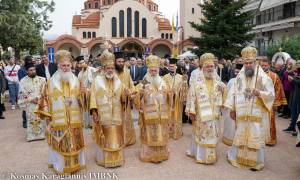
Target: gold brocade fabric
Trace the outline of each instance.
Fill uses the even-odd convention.
[[[136,136],[134,127],[132,115],[131,110],[131,103],[132,105],[131,99],[129,96],[126,100],[123,111],[124,111],[124,121],[126,129],[125,130],[125,142],[127,146],[135,144],[136,140]],[[123,72],[119,73],[118,72],[118,76],[121,81],[123,85],[130,94],[135,91],[135,88],[132,80],[130,74],[129,70],[126,68],[124,68]]]
[[[40,99],[38,109],[35,113],[41,117],[44,117],[48,122],[48,126],[45,134],[47,138],[49,146],[55,151],[64,157],[64,168],[63,173],[71,173],[84,168],[79,162],[79,157],[80,153],[84,150],[84,142],[81,119],[79,108],[79,103],[77,98],[79,94],[79,84],[75,76],[70,81],[72,84],[63,81],[57,78],[58,74],[56,74],[48,81],[48,85],[44,88],[41,100]],[[61,171],[56,173],[62,173]]]
[[[273,106],[278,107],[282,105],[287,105],[287,101],[285,95],[282,83],[279,76],[275,73],[270,71],[267,73],[268,75],[272,80],[274,86],[275,92],[275,98]]]
[[[104,75],[95,77],[91,90],[91,103],[90,108],[98,111],[99,122],[93,124],[93,138],[102,153],[101,158],[97,157],[97,164],[101,166],[108,167],[114,167],[121,166],[124,162],[123,149],[125,145],[124,133],[125,129],[124,125],[124,107],[122,101],[123,85],[120,80],[117,76],[111,79],[107,79]]]
[[[174,139],[178,139],[183,136],[182,127],[183,104],[186,100],[187,91],[188,87],[186,80],[183,80],[183,76],[178,74],[174,75],[168,74],[163,77],[163,78],[171,91],[170,113],[169,130],[170,132],[169,136]]]
[[[212,79],[206,79],[205,83],[209,93],[210,95],[213,91],[214,86],[213,81]]]
[[[240,146],[237,151],[237,162],[242,165],[246,167],[253,167],[257,165],[257,159],[258,155],[257,154],[257,150],[255,149],[249,148],[244,146]]]
[[[102,149],[106,151],[115,152],[113,151],[118,151],[122,149],[124,145],[123,132],[123,126],[121,125],[119,125],[104,126],[98,127],[100,126],[95,124],[93,128],[93,137],[95,141],[100,147]]]
[[[150,162],[157,163],[168,159],[169,155],[168,146],[148,146],[144,144],[142,144],[140,155],[140,160],[143,162]]]
[[[102,166],[106,168],[111,168],[121,166],[123,165],[125,161],[124,160],[124,150],[122,149],[118,151],[104,151],[104,160],[102,161],[97,160],[97,162],[96,160],[97,165]]]
[[[169,119],[170,113],[169,109],[170,103],[170,97],[168,93],[168,88],[164,81],[161,79],[159,86],[153,86],[152,84],[148,84],[142,88],[140,84],[137,88],[140,89],[144,88],[145,94],[138,93],[136,100],[136,106],[140,111],[140,119],[139,123],[141,131],[141,139],[142,147],[140,155],[140,160],[147,162],[159,162],[168,159],[168,148],[167,148],[169,137]]]
[[[271,78],[274,85],[275,93],[275,98],[274,102],[273,107],[278,107],[283,105],[287,105],[287,100],[286,100],[284,91],[283,86],[281,82],[280,78],[277,74],[270,71],[267,73],[270,78]],[[277,113],[273,110],[269,113],[270,119],[269,123],[270,127],[269,129],[270,131],[270,135],[269,139],[266,140],[266,144],[269,145],[274,145],[277,143],[276,130],[276,119],[275,114]]]
[[[50,139],[53,149],[66,155],[68,155],[66,153],[75,153],[81,150],[84,146],[82,127],[80,127],[74,128],[70,126],[70,111],[69,107],[66,107],[66,117],[65,117],[69,125],[67,129],[63,130],[53,131],[51,133],[51,139]],[[62,81],[61,82],[61,86],[63,90],[63,93],[64,97],[70,97],[71,93],[70,92],[70,88],[69,84]]]

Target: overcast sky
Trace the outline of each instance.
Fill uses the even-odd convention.
[[[45,32],[44,31],[44,36],[48,39],[52,39],[57,37],[58,35],[65,34],[71,34],[71,30],[72,16],[75,14],[80,14],[80,12],[84,5],[85,0],[54,0],[56,4],[55,6],[55,10],[50,16],[50,18],[53,22],[53,26],[49,31]],[[179,0],[154,0],[159,6],[159,11],[163,13],[166,17],[167,18],[171,20],[173,15],[176,16],[176,15],[179,10]]]

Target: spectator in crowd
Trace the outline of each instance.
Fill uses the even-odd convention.
[[[5,65],[4,62],[1,61],[0,64],[0,94],[1,92],[0,97],[0,119],[5,119],[4,115],[3,117],[3,112],[5,111],[4,100],[4,95],[3,95],[6,89],[6,82],[4,74],[4,69]]]
[[[134,85],[137,85],[141,79],[141,74],[140,70],[137,65],[136,59],[135,57],[131,57],[130,60],[130,74],[133,81]]]
[[[42,63],[38,65],[37,64],[36,71],[37,75],[43,77],[47,79],[45,80],[49,80],[52,76],[57,70],[57,65],[53,63],[50,63],[48,58],[47,54],[43,54],[42,57]]]
[[[145,64],[144,66],[142,59],[140,58],[139,58],[137,60],[137,65],[140,69],[141,74],[141,78],[142,80],[147,72],[147,68]]]
[[[285,71],[284,66],[282,61],[277,61],[274,66],[274,72],[277,73],[277,74],[282,80]]]
[[[230,71],[229,69],[229,80],[235,77],[235,72],[236,66],[241,67],[239,66],[243,66],[243,60],[239,57],[238,57],[234,59],[232,63],[232,67]]]
[[[160,62],[160,65],[159,74],[161,77],[169,73],[168,66],[167,67],[168,63],[168,60],[164,58],[162,58]]]
[[[285,94],[288,104],[288,105],[283,106],[283,109],[281,114],[279,114],[279,117],[282,117],[287,119],[291,117],[291,111],[289,107],[289,104],[291,104],[291,93],[293,89],[293,85],[292,84],[288,79],[289,74],[293,75],[293,66],[295,66],[296,62],[295,60],[291,59],[290,58],[287,62],[287,67],[282,78],[282,81]]]
[[[191,76],[193,71],[199,68],[198,62],[195,61],[198,61],[198,57],[197,59],[190,59],[189,62],[189,69],[187,69],[188,75],[188,81],[189,85],[191,84],[189,83],[190,81]]]
[[[80,72],[77,61],[73,60],[71,70],[73,74],[77,77],[78,77],[79,72]]]
[[[18,93],[19,89],[19,85],[18,72],[20,70],[20,66],[16,64],[15,58],[13,57],[11,57],[9,63],[5,68],[4,71],[5,77],[8,82],[9,93],[10,97],[11,108],[13,111],[16,107]]]
[[[33,59],[32,56],[26,56],[24,60],[24,64],[23,62],[22,65],[19,71],[18,70],[18,74],[19,82],[23,77],[27,76],[26,66],[28,66],[28,64],[32,64],[33,63]]]
[[[292,133],[293,137],[297,135],[296,130],[296,124],[300,111],[300,61],[298,60],[296,64],[295,70],[294,72],[289,74],[288,79],[294,86],[294,92],[292,100],[291,119],[291,120],[290,124],[288,128],[283,131]]]
[[[229,76],[228,72],[228,68],[226,64],[226,60],[224,59],[220,60],[220,61],[219,63],[217,58],[214,62],[217,74],[219,75],[223,83],[224,82],[228,82]]]
[[[94,61],[91,61],[89,59],[89,63],[90,61],[92,65],[92,67],[97,68],[99,68],[101,65],[100,58],[101,54],[98,54]]]
[[[184,62],[185,68],[189,73],[190,67],[190,59],[186,57],[185,59],[184,57]]]
[[[187,69],[186,69],[184,60],[180,60],[177,62],[177,66],[176,73],[182,75],[187,74]]]

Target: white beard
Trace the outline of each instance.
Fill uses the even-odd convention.
[[[108,79],[112,79],[114,76],[114,74],[109,74],[105,73],[105,77]]]
[[[70,84],[73,75],[72,72],[64,72],[60,70],[59,71],[59,72],[61,79],[62,80],[66,82],[69,82]]]
[[[148,72],[145,76],[146,80],[156,87],[159,87],[161,80],[159,75],[153,76],[151,76]]]
[[[214,72],[203,72],[205,78],[212,79],[214,74]]]

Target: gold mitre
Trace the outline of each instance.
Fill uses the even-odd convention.
[[[115,65],[115,58],[114,54],[110,53],[106,48],[106,51],[105,49],[100,57],[101,65],[104,66],[111,65]]]
[[[147,57],[146,60],[146,64],[148,68],[154,67],[159,68],[160,66],[160,59],[159,57],[154,55],[151,55]]]
[[[57,64],[58,63],[62,61],[70,61],[70,63],[73,59],[70,52],[66,50],[59,50],[55,55],[55,59]]]
[[[249,59],[256,60],[257,58],[257,52],[256,48],[248,46],[249,47],[246,47],[241,51],[242,59],[247,59],[251,60]]]
[[[203,53],[205,54],[201,55],[200,59],[200,63],[201,65],[208,64],[214,64],[214,60],[217,58],[213,55],[215,54],[209,53]]]

